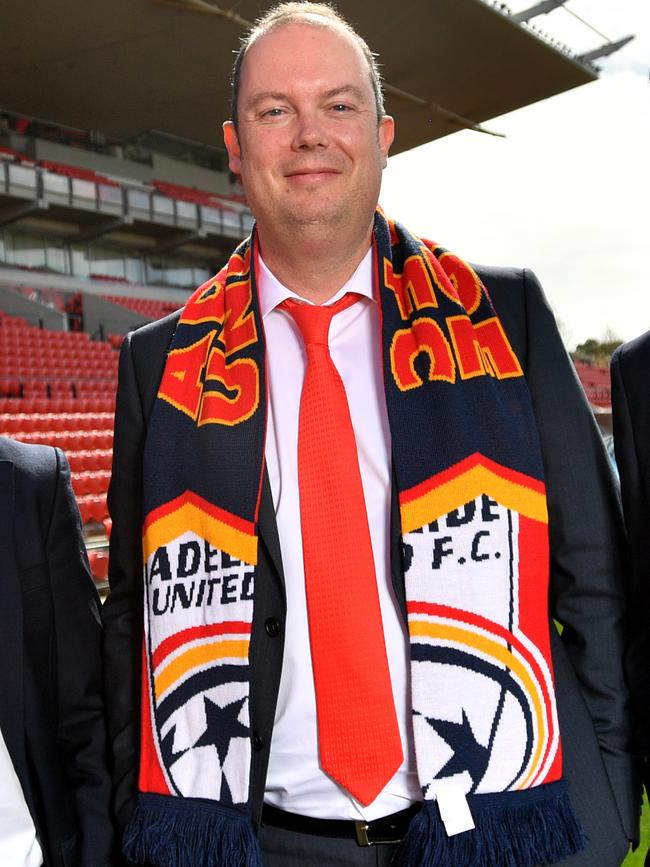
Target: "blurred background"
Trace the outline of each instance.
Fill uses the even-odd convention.
[[[563,336],[570,350],[588,340],[629,339],[650,328],[650,280],[643,266],[649,243],[650,172],[647,165],[650,146],[650,4],[644,0],[573,0],[528,21],[536,36],[566,45],[583,57],[593,54],[594,46],[621,45],[617,50],[594,58],[600,78],[489,121],[488,127],[508,137],[504,139],[463,131],[393,158],[384,179],[383,202],[388,211],[397,214],[416,231],[434,239],[476,262],[525,266],[537,271],[561,324]],[[515,15],[531,5],[520,1],[507,4]],[[413,196],[415,176],[419,194]]]

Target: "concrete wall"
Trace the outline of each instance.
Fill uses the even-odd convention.
[[[5,287],[0,286],[0,309],[12,316],[20,316],[27,320],[30,325],[39,326],[52,330],[67,330],[67,324],[66,317],[58,311],[39,303],[33,301]]]
[[[3,266],[0,270],[0,286],[10,287],[20,285],[27,285],[35,287],[52,288],[68,292],[80,291],[85,293],[99,295],[110,294],[162,300],[177,301],[182,304],[186,301],[193,290],[154,285],[126,284],[122,281],[100,280],[41,272],[29,272],[27,276],[25,270]]]
[[[36,139],[31,149],[36,160],[52,160],[98,172],[123,178],[130,178],[147,183],[154,179],[165,181],[227,196],[230,191],[230,179],[228,173],[221,173],[172,159],[163,155],[153,153],[153,166],[145,165],[52,142]]]
[[[34,156],[34,139],[30,137],[11,132],[10,131],[8,138],[7,146],[27,156],[32,157]]]
[[[56,161],[97,172],[147,182],[151,179],[151,167],[134,162],[92,152],[40,139],[35,139],[35,159]]]
[[[165,156],[154,153],[152,175],[154,179],[190,187],[195,187],[200,190],[224,195],[228,195],[230,188],[229,174],[217,172],[187,163],[177,161]]]
[[[92,336],[101,331],[105,339],[110,333],[119,334],[124,334],[144,324],[153,320],[134,311],[107,301],[95,295],[83,293],[84,315],[84,330]]]

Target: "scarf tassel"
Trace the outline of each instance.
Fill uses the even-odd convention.
[[[412,821],[407,835],[401,844],[393,862],[401,867],[519,867],[527,867],[559,861],[580,851],[586,846],[587,838],[573,811],[566,791],[549,797],[525,798],[529,794],[560,786],[564,787],[564,783],[556,783],[523,792],[509,793],[508,804],[499,805],[497,796],[470,796],[469,801],[476,829],[448,837],[440,818],[437,806],[433,801],[426,801],[422,809]],[[522,804],[514,801],[513,794],[529,802]]]
[[[140,796],[139,804],[125,832],[123,843],[124,853],[128,861],[137,864],[152,864],[158,867],[221,867],[262,867],[261,854],[249,816],[221,807],[215,803],[193,798],[181,799],[145,794]]]

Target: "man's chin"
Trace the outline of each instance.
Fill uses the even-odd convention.
[[[286,225],[297,231],[304,230],[323,228],[330,226],[336,226],[345,224],[345,216],[346,212],[341,208],[338,202],[327,207],[306,207],[292,210],[287,216]]]

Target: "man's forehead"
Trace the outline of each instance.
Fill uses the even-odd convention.
[[[305,17],[295,20],[282,21],[275,24],[265,31],[259,34],[249,45],[249,50],[262,44],[264,40],[268,40],[277,37],[287,38],[298,41],[307,40],[321,34],[324,38],[339,38],[351,46],[358,47],[353,35],[343,24],[335,20]]]
[[[340,49],[336,54],[347,53],[352,63],[358,62],[360,71],[365,71],[368,65],[360,46],[351,34],[341,25],[336,22],[315,23],[305,19],[278,24],[255,39],[248,48],[244,57],[241,70],[242,79],[249,77],[256,67],[262,66],[266,69],[275,66],[280,70],[288,70],[297,55],[287,52],[287,48],[292,46],[297,49],[306,42],[316,40],[327,41]],[[325,73],[329,52],[323,52],[314,56],[314,70],[322,69]],[[344,86],[346,82],[341,82],[340,86]]]

